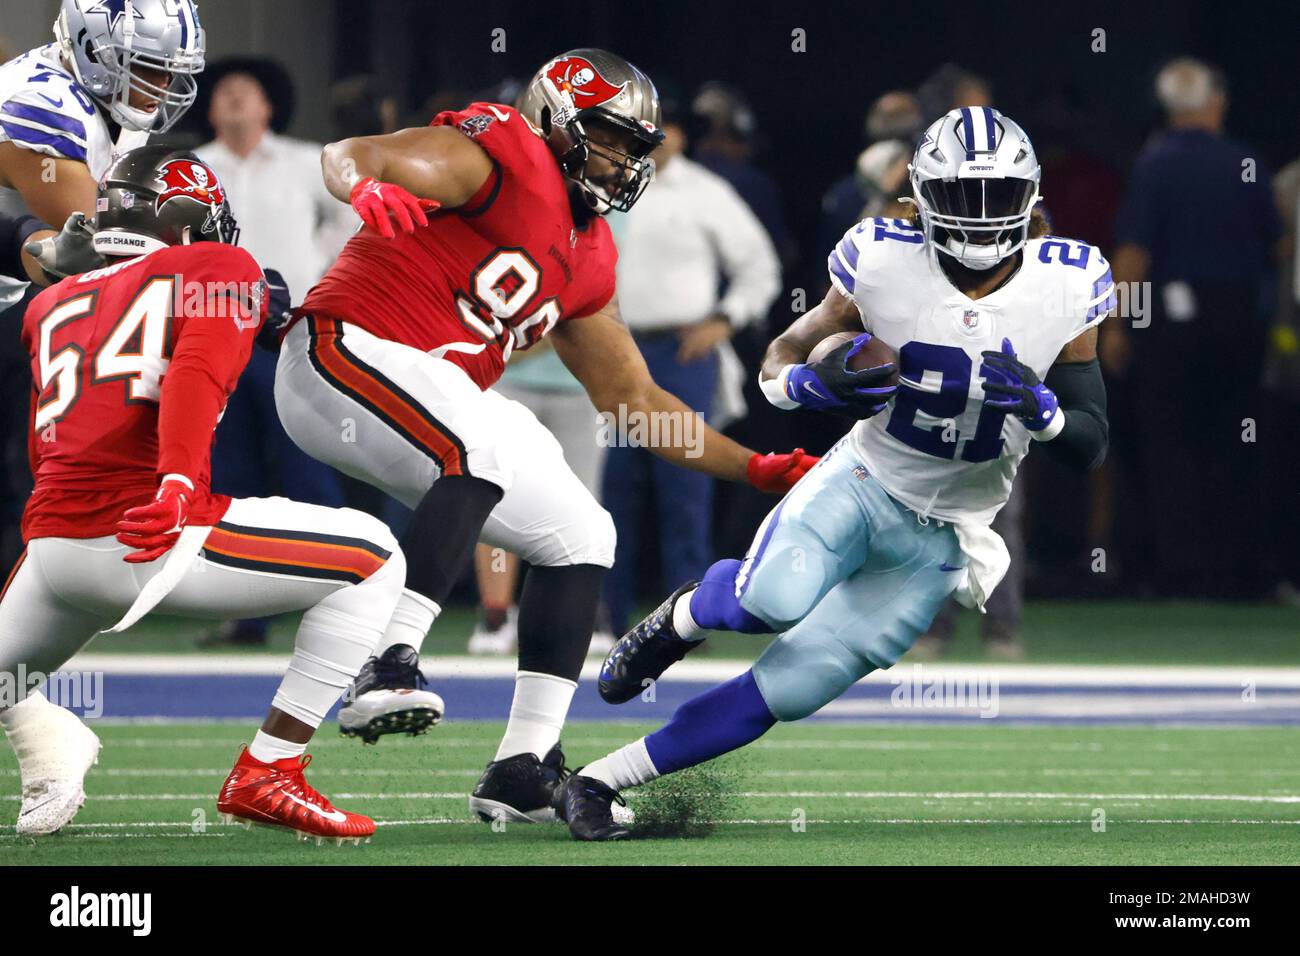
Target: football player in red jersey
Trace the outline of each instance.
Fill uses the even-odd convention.
[[[354,206],[366,223],[299,309],[283,343],[276,384],[277,404],[287,432],[306,452],[401,499],[416,512],[405,536],[409,586],[394,616],[416,631],[430,627],[480,538],[519,555],[530,564],[519,606],[519,673],[505,737],[470,800],[481,817],[532,820],[550,818],[549,795],[563,768],[559,737],[591,635],[601,581],[615,554],[613,521],[567,467],[558,444],[527,409],[491,390],[509,356],[550,334],[560,357],[586,388],[597,410],[619,423],[695,422],[693,410],[655,384],[619,315],[615,292],[616,251],[604,213],[632,208],[654,173],[649,153],[662,141],[658,96],[649,78],[625,59],[586,48],[559,56],[538,70],[516,108],[489,102],[439,114],[429,126],[331,144],[322,155],[325,180],[332,194]],[[659,444],[652,451],[676,464],[779,493],[791,486],[813,461],[803,453],[760,455],[701,425],[702,443]],[[415,667],[417,646],[382,647],[383,652],[357,681],[358,707],[395,677],[397,657]]]
[[[405,559],[388,528],[368,515],[282,499],[234,499],[211,493],[209,456],[217,420],[246,363],[268,307],[263,270],[235,242],[238,231],[216,173],[191,154],[152,145],[130,152],[114,163],[99,188],[94,243],[111,264],[47,288],[27,309],[22,335],[31,356],[34,381],[29,449],[36,486],[23,515],[25,550],[0,597],[0,671],[39,683],[98,633],[120,630],[154,608],[169,614],[217,619],[304,611],[292,660],[268,716],[221,789],[217,806],[224,816],[295,830],[301,835],[359,842],[375,832],[372,819],[337,809],[304,780],[306,742],[372,651],[388,623],[405,581]],[[65,709],[45,707],[63,716],[34,730],[59,739],[61,760],[79,764],[74,786],[25,796],[17,830],[39,836],[67,824],[85,798],[81,780],[100,748],[93,734]],[[22,680],[17,700],[0,700],[0,721],[32,704]],[[23,724],[23,736],[10,736],[27,780],[23,756],[33,729]]]

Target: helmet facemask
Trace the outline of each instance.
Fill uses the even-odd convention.
[[[521,113],[540,132],[566,177],[576,186],[587,206],[598,215],[631,209],[653,177],[655,165],[649,154],[664,141],[658,95],[651,80],[633,65],[611,53],[593,48],[567,52],[543,65],[521,94],[518,104]]]
[[[589,207],[600,216],[613,211],[625,212],[631,209],[654,177],[656,162],[648,155],[663,140],[663,134],[656,129],[652,132],[611,113],[596,108],[584,111],[568,124],[566,131],[574,145],[561,162],[566,173],[578,187]],[[626,143],[627,135],[591,138],[590,131],[602,129],[631,134],[632,146],[630,151],[617,147],[611,140],[621,139]],[[591,168],[594,157],[608,167],[608,172],[593,176]]]
[[[169,131],[193,104],[197,95],[197,75],[204,70],[205,35],[201,27],[197,29],[197,42],[191,51],[179,50],[163,52],[143,48],[147,46],[159,47],[159,43],[137,34],[130,6],[121,20],[121,39],[117,39],[114,30],[99,36],[82,31],[75,36],[65,10],[55,22],[55,35],[78,81],[107,112],[114,122],[126,129],[158,133]],[[165,87],[140,76],[141,69],[159,72],[171,78]],[[154,110],[141,109],[130,104],[133,93],[157,104]]]
[[[913,175],[914,200],[920,211],[921,224],[928,241],[967,268],[978,271],[989,270],[1016,253],[1028,240],[1032,210],[1038,199],[1038,184],[1029,179],[1005,178],[980,178],[920,181]]]

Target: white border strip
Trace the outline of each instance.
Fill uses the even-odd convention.
[[[903,681],[984,681],[1015,686],[1180,687],[1233,688],[1300,688],[1300,667],[1260,666],[1179,666],[988,664],[910,664],[904,663],[890,670],[873,672],[862,682],[891,685]],[[100,672],[106,674],[161,676],[174,675],[283,675],[290,659],[286,654],[111,654],[90,652],[77,655],[60,670]],[[425,659],[421,667],[427,678],[513,679],[517,667],[513,659],[451,656]],[[731,659],[686,660],[673,667],[664,678],[665,682],[716,683],[738,676],[752,664],[748,661]],[[592,658],[583,668],[582,678],[593,681],[598,675],[601,661]]]

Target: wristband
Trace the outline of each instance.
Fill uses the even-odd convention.
[[[1058,436],[1065,427],[1065,412],[1058,406],[1048,424],[1039,430],[1029,430],[1030,437],[1037,441],[1048,441]]]
[[[760,372],[759,386],[769,403],[782,410],[790,410],[800,407],[800,403],[790,398],[786,389],[790,371],[798,366],[792,364],[784,367],[775,378],[763,379]]]

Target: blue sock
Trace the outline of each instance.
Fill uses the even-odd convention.
[[[722,630],[752,634],[773,633],[773,628],[759,618],[745,610],[740,604],[736,592],[735,578],[741,567],[741,562],[734,559],[724,559],[713,564],[708,570],[698,588],[691,594],[689,607],[691,616],[700,627],[709,630]]]
[[[693,698],[679,707],[667,724],[644,739],[647,752],[659,774],[667,774],[704,762],[748,744],[762,735],[776,723],[755,682],[752,671],[746,673]]]

